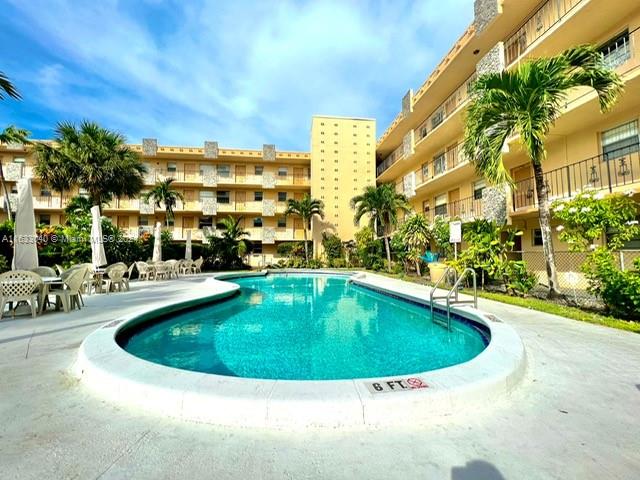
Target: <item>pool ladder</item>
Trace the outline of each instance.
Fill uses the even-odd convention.
[[[459,277],[455,268],[448,266],[442,277],[435,284],[430,293],[430,300],[431,318],[432,322],[437,323],[451,330],[451,305],[456,304],[471,304],[477,309],[477,287],[476,274],[474,270],[470,268],[465,268]],[[458,294],[460,285],[467,275],[471,275],[473,282],[473,299],[469,300],[460,300]],[[447,321],[441,320],[434,315],[434,300],[446,299]],[[436,295],[436,291],[440,284],[449,277],[452,272],[454,280],[453,286],[446,294]]]

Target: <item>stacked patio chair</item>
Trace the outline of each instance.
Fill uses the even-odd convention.
[[[30,306],[33,318],[36,317],[38,309],[37,304],[39,296],[39,292],[43,285],[42,278],[37,274],[33,272],[22,270],[17,270],[4,273],[0,275],[0,320],[4,313],[4,309],[7,303],[12,307],[14,302],[27,302]],[[15,315],[15,309],[12,314]]]
[[[58,299],[62,303],[63,309],[67,313],[76,306],[79,310],[81,307],[81,290],[85,281],[89,268],[85,266],[80,266],[80,267],[69,269],[61,274],[62,282],[61,288],[51,290],[50,293],[56,295],[56,303],[58,306]]]
[[[155,272],[155,280],[166,279],[170,279],[171,270],[171,266],[164,262],[160,261],[153,263],[153,265]]]
[[[153,266],[146,262],[139,261],[135,263],[139,273],[139,280],[150,280],[154,278],[155,270]]]
[[[172,259],[171,260],[167,260],[165,263],[169,269],[167,276],[169,279],[173,277],[178,278],[179,278],[179,264],[178,260]]]
[[[106,292],[109,293],[112,288],[121,292],[126,288],[126,284],[124,276],[127,272],[127,268],[126,264],[122,263],[117,263],[107,267],[105,270],[105,275],[108,277],[102,281],[106,287]]]
[[[179,263],[179,269],[181,274],[185,275],[193,273],[193,262],[190,260],[188,260],[184,259],[186,260],[181,260]]]

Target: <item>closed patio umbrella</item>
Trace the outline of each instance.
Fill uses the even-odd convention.
[[[186,246],[185,251],[185,259],[188,260],[192,260],[192,249],[191,234],[191,230],[187,230]]]
[[[157,222],[155,227],[154,234],[154,243],[152,261],[157,262],[162,261],[161,242],[161,223]]]
[[[97,268],[107,264],[103,241],[100,213],[100,207],[96,205],[91,208],[92,221],[91,232],[91,236],[92,264]]]
[[[19,181],[18,186],[18,196],[14,230],[14,252],[12,264],[12,270],[29,270],[39,267],[36,240],[36,226],[31,183],[31,179],[27,178]]]

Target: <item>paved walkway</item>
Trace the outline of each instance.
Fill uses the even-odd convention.
[[[480,307],[503,318],[517,329],[527,348],[530,365],[526,380],[513,396],[496,405],[479,406],[477,410],[426,426],[407,425],[403,428],[290,432],[221,428],[160,418],[144,412],[107,403],[87,392],[67,371],[83,338],[101,324],[138,305],[163,300],[199,280],[194,278],[167,282],[136,284],[129,293],[87,297],[85,309],[67,314],[50,312],[36,319],[25,317],[0,320],[0,479],[258,479],[355,478],[378,479],[401,478],[470,480],[525,479],[640,479],[640,335],[582,323],[480,299]],[[406,283],[406,289],[425,288]]]

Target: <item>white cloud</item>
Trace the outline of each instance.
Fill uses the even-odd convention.
[[[472,0],[397,2],[318,1],[304,2],[191,2],[164,4],[153,1],[133,9],[116,1],[86,3],[81,8],[69,1],[14,2],[19,17],[32,27],[23,33],[50,50],[56,62],[36,65],[36,58],[26,68],[33,69],[36,100],[59,114],[60,118],[92,118],[126,134],[133,142],[150,135],[167,144],[201,144],[204,139],[215,139],[228,146],[258,147],[263,143],[275,143],[281,148],[307,149],[310,117],[314,113],[376,117],[380,133],[398,111],[402,95],[409,87],[417,87],[471,20]]]

